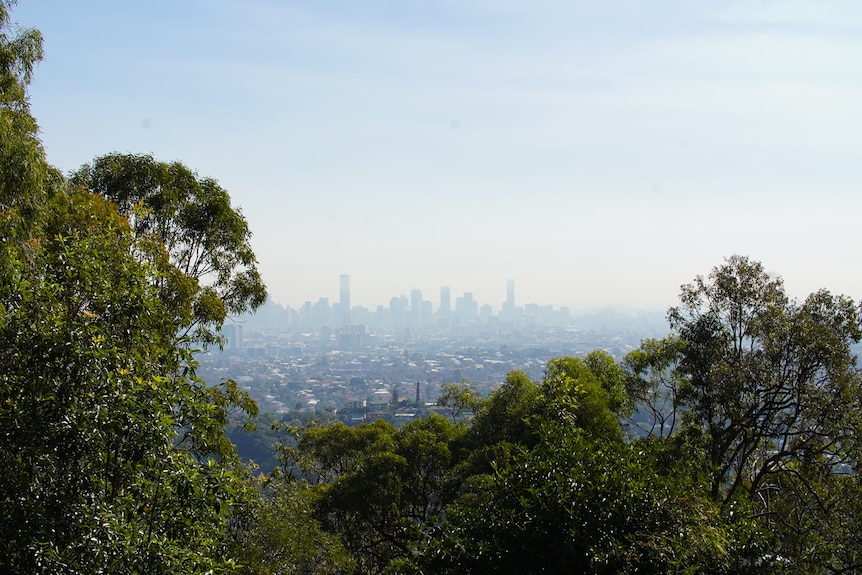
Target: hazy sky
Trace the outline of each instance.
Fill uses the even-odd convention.
[[[505,298],[506,279],[515,278],[518,303],[569,305],[576,311],[606,304],[662,309],[675,303],[680,287],[733,253],[747,254],[784,278],[789,292],[798,298],[821,287],[862,298],[859,219],[862,212],[862,8],[860,1],[660,0],[545,1],[473,0],[288,1],[284,0],[21,0],[12,19],[44,32],[46,53],[30,93],[50,161],[66,172],[110,151],[150,153],[162,160],[179,160],[227,188],[250,222],[263,275],[275,301],[295,307],[323,296],[338,301],[338,274],[351,274],[353,304],[374,306],[418,287],[436,305],[441,284],[498,308]]]

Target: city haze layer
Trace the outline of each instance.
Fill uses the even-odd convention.
[[[856,2],[625,2],[465,2],[352,4],[256,0],[159,4],[42,0],[19,3],[15,19],[44,33],[46,57],[31,88],[31,102],[49,158],[65,173],[108,151],[151,153],[161,161],[181,160],[204,176],[216,177],[248,217],[263,276],[275,301],[293,307],[338,295],[337,275],[351,274],[353,304],[373,308],[415,288],[431,300],[442,285],[496,307],[505,299],[505,280],[516,278],[520,301],[581,310],[611,305],[662,310],[675,303],[680,287],[732,254],[748,254],[785,279],[789,294],[800,298],[820,288],[858,296],[862,291],[858,260],[862,134],[862,5]]]

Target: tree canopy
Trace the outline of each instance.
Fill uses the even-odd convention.
[[[314,511],[323,529],[339,538],[361,573],[844,573],[858,571],[860,401],[862,390],[853,347],[860,339],[859,317],[854,301],[820,290],[800,302],[787,298],[781,279],[768,275],[759,262],[733,255],[708,275],[682,287],[680,305],[668,310],[673,333],[660,340],[649,339],[618,361],[600,349],[580,357],[561,357],[549,361],[541,382],[515,370],[488,396],[480,399],[466,382],[444,386],[439,404],[448,410],[453,423],[439,417],[397,429],[386,423],[297,428],[285,472],[318,495]]]
[[[230,410],[239,409],[254,416],[256,404],[230,380],[211,386],[195,376],[196,361],[185,332],[195,324],[217,330],[226,310],[233,313],[256,306],[263,291],[245,235],[229,248],[220,240],[201,240],[204,249],[167,241],[167,236],[138,230],[136,215],[125,211],[110,197],[70,184],[46,159],[27,100],[27,84],[42,53],[40,33],[13,27],[9,11],[14,2],[0,0],[0,343],[0,568],[6,573],[211,573],[234,569],[234,560],[226,553],[233,511],[245,492],[242,473],[233,447],[223,434]],[[213,215],[209,232],[222,230],[221,216],[239,216],[229,208],[226,192],[211,183],[196,188],[199,213],[199,221]],[[177,211],[160,213],[165,229],[190,227],[186,214]],[[188,267],[179,257],[191,249],[210,266]],[[212,274],[211,288],[199,286]]]
[[[683,378],[678,401],[685,423],[679,434],[703,450],[711,497],[727,507],[742,499],[752,505],[761,525],[774,536],[774,556],[784,558],[797,572],[852,571],[860,569],[856,537],[848,538],[845,529],[835,529],[834,517],[844,517],[849,523],[858,496],[856,476],[859,470],[862,386],[853,347],[862,337],[857,306],[850,298],[819,290],[800,302],[787,298],[781,279],[768,275],[760,263],[741,256],[731,256],[706,278],[700,277],[682,288],[681,305],[669,311],[670,324],[684,341],[676,370]],[[833,551],[816,553],[811,542]],[[836,498],[834,489],[840,489],[845,496]]]
[[[255,310],[266,301],[266,291],[257,268],[257,261],[250,244],[251,232],[241,211],[231,206],[229,194],[213,178],[201,178],[180,162],[158,162],[152,156],[112,153],[95,159],[92,164],[84,165],[71,176],[71,183],[102,195],[116,204],[120,213],[128,218],[137,240],[154,240],[166,248],[171,263],[183,281],[181,285],[169,282],[165,284],[164,297],[172,300],[179,291],[188,291],[192,299],[191,316],[180,316],[181,332],[206,345],[218,341],[217,333],[229,314],[237,315],[247,310]]]

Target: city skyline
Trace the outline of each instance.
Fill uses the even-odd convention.
[[[306,300],[301,303],[282,302],[272,299],[276,303],[287,308],[296,309],[306,305],[313,305],[323,302],[330,306],[334,313],[342,313],[357,308],[364,308],[373,311],[379,306],[387,307],[396,299],[401,299],[409,305],[405,308],[413,314],[421,314],[423,304],[431,303],[433,313],[449,313],[458,307],[460,301],[466,300],[476,303],[478,307],[488,305],[496,315],[529,305],[549,306],[558,309],[572,308],[569,306],[557,306],[536,301],[518,302],[516,296],[515,279],[506,278],[503,301],[496,303],[474,297],[474,292],[468,289],[460,294],[455,293],[455,307],[452,306],[452,291],[449,285],[439,285],[439,296],[435,299],[419,288],[412,288],[400,294],[395,293],[379,302],[370,304],[351,304],[353,300],[351,274],[339,274],[338,279],[338,300],[325,295]]]
[[[678,298],[682,286],[695,281],[697,275],[708,276],[711,268],[693,275],[677,284],[674,296],[664,305],[649,302],[637,304],[638,298],[627,301],[609,299],[568,303],[550,302],[528,296],[516,296],[515,286],[521,284],[510,277],[489,288],[487,280],[480,282],[484,290],[473,289],[464,282],[459,282],[457,289],[443,283],[434,288],[432,282],[427,289],[414,287],[392,289],[388,286],[382,286],[374,277],[369,284],[353,281],[353,274],[339,274],[336,281],[330,282],[329,289],[300,301],[283,301],[270,291],[269,299],[278,305],[297,310],[305,304],[314,304],[326,299],[336,313],[341,313],[346,301],[349,309],[360,307],[373,311],[379,306],[387,307],[392,299],[399,297],[410,303],[414,293],[418,292],[423,300],[432,303],[435,314],[449,302],[449,307],[454,310],[453,302],[467,294],[480,305],[489,305],[495,315],[505,311],[508,303],[513,302],[513,307],[522,309],[527,305],[549,306],[556,310],[567,309],[573,313],[588,313],[609,309],[629,311],[659,312],[663,313],[680,302]],[[821,288],[813,288],[807,292],[794,289],[794,285],[787,285],[786,278],[776,270],[767,268],[767,273],[786,281],[788,295],[800,300]],[[853,295],[825,286],[820,286],[837,294]],[[433,297],[428,294],[439,292],[439,296]],[[714,267],[723,263],[723,259],[715,263]],[[357,286],[361,295],[356,297]],[[368,279],[366,275],[359,278]]]
[[[463,335],[468,333],[511,332],[539,327],[550,328],[576,328],[584,326],[636,324],[665,325],[665,310],[603,307],[590,310],[574,310],[568,306],[555,306],[538,302],[521,302],[516,299],[514,278],[506,280],[506,300],[497,307],[477,298],[469,291],[454,295],[448,286],[443,286],[432,294],[426,294],[415,288],[370,306],[356,304],[347,312],[342,303],[353,298],[350,292],[351,278],[350,274],[340,274],[339,279],[339,301],[323,296],[296,305],[284,304],[272,301],[253,318],[247,315],[236,319],[239,325],[251,320],[253,324],[270,329],[324,330],[325,337],[364,339],[369,333],[408,331],[415,334],[432,331],[439,334],[452,330]]]
[[[230,321],[240,325],[249,322],[271,329],[293,329],[319,331],[322,338],[330,338],[349,346],[360,345],[371,333],[409,334],[416,335],[424,333],[474,333],[515,332],[525,328],[569,328],[576,318],[569,307],[556,308],[552,305],[529,302],[519,305],[515,297],[515,283],[513,279],[506,280],[506,300],[496,307],[475,298],[471,291],[453,295],[449,286],[443,286],[434,295],[427,295],[415,287],[406,294],[394,295],[387,301],[368,306],[360,304],[347,307],[352,299],[350,274],[342,274],[338,276],[339,300],[324,296],[295,305],[272,302],[251,316],[245,315]],[[596,315],[614,316],[618,310],[605,310]],[[615,316],[614,323],[627,314]]]

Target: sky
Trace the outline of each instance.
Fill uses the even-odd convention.
[[[442,285],[498,308],[506,296],[506,279],[515,279],[517,305],[536,303],[585,310],[608,306],[657,310],[676,304],[679,288],[734,254],[747,255],[784,279],[788,294],[799,299],[820,288],[862,299],[859,216],[862,206],[862,7],[858,1],[674,0],[381,0],[377,1],[207,0],[21,0],[11,15],[21,26],[38,28],[44,35],[46,54],[29,92],[49,161],[66,173],[108,152],[148,153],[163,161],[181,161],[202,176],[217,178],[249,221],[261,271],[274,301],[294,307],[325,297],[338,301],[339,274],[351,274],[351,303],[373,308],[415,288],[436,305]]]

